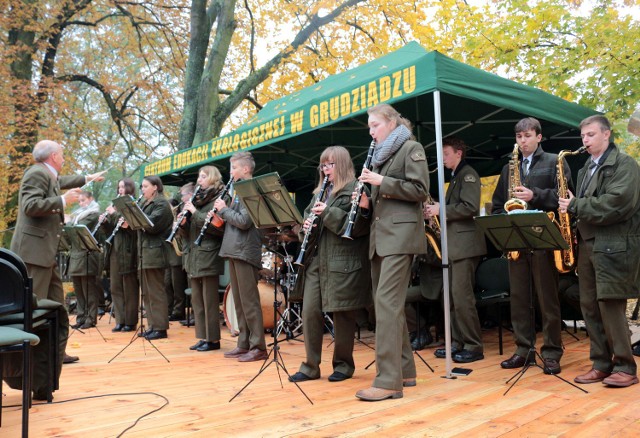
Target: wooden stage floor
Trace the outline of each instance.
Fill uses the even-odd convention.
[[[34,437],[117,437],[144,415],[134,426],[123,434],[127,437],[268,437],[301,436],[318,437],[382,435],[389,436],[444,437],[546,437],[550,436],[611,437],[640,436],[640,384],[624,389],[608,388],[601,384],[585,385],[586,394],[535,367],[530,368],[508,394],[504,395],[514,371],[501,369],[498,363],[514,351],[510,333],[505,334],[505,355],[498,355],[497,330],[485,331],[485,359],[468,365],[473,370],[469,376],[445,379],[445,361],[433,357],[433,347],[420,353],[436,371],[432,373],[417,359],[418,387],[404,389],[404,398],[373,403],[360,401],[354,397],[356,390],[369,387],[375,374],[375,366],[364,369],[374,358],[374,350],[356,341],[355,356],[357,369],[353,379],[332,384],[325,379],[331,372],[331,337],[326,335],[322,379],[299,384],[313,404],[272,364],[235,399],[229,401],[259,370],[263,362],[241,363],[221,355],[235,346],[235,338],[223,327],[222,351],[192,352],[187,348],[195,342],[193,329],[172,322],[168,338],[153,343],[168,358],[169,363],[145,341],[137,339],[116,359],[108,363],[131,340],[131,334],[112,332],[106,315],[95,329],[90,329],[84,334],[72,333],[67,353],[80,356],[80,362],[64,366],[60,390],[54,394],[54,404],[36,402],[30,412],[30,434]],[[561,376],[569,380],[590,369],[588,340],[582,330],[577,341],[563,332],[565,347]],[[20,393],[4,386],[5,392],[3,414],[0,437],[18,437],[20,431]],[[304,356],[304,343],[292,340],[279,343],[285,366],[291,373],[295,372]],[[362,332],[362,342],[373,344],[373,333]]]

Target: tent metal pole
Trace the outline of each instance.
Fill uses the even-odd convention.
[[[437,89],[433,94],[434,108],[434,118],[436,134],[436,140],[438,180],[438,197],[440,205],[441,245],[441,251],[443,270],[444,325],[445,331],[446,369],[446,373],[445,378],[455,378],[452,374],[451,339],[450,310],[450,298],[448,246],[447,239],[447,222],[446,218],[444,170],[443,157],[441,108],[440,93]]]

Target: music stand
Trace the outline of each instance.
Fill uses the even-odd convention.
[[[63,236],[65,236],[65,243],[63,244],[88,252],[85,256],[85,273],[88,273],[89,253],[94,251],[102,253],[103,249],[93,235],[86,225],[82,224],[63,226]],[[84,275],[85,290],[89,293],[88,282],[88,276]],[[98,332],[105,342],[107,342],[103,335],[97,327],[95,327]],[[81,333],[84,334],[82,330],[74,328]]]
[[[153,227],[153,223],[149,218],[142,210],[136,201],[130,196],[121,196],[112,200],[113,206],[120,213],[131,229],[135,231],[148,229]],[[140,319],[139,330],[135,331],[129,343],[124,348],[107,362],[110,363],[132,344],[136,339],[141,338],[146,341],[168,362],[170,362],[168,358],[148,339],[144,335],[143,309],[144,297],[142,281],[143,281],[143,275],[140,275],[140,292],[139,321]],[[142,249],[139,252],[139,270],[142,271]]]
[[[274,172],[246,180],[238,181],[234,188],[236,193],[240,198],[245,206],[256,228],[277,228],[280,233],[280,228],[287,225],[300,224],[304,221],[302,216],[294,204],[278,173]],[[280,373],[280,367],[287,376],[291,377],[285,366],[279,348],[276,330],[280,304],[277,297],[278,275],[279,269],[276,258],[274,269],[275,276],[274,281],[274,330],[272,331],[273,345],[257,374],[228,401],[231,402],[263,372],[273,363],[275,363],[282,389],[284,387]],[[310,403],[314,404],[311,400],[297,383],[293,382]]]
[[[526,254],[530,266],[534,250],[568,250],[568,245],[562,236],[557,226],[552,222],[547,213],[528,210],[519,213],[506,214],[490,216],[474,217],[476,222],[496,248],[504,252],[521,251]],[[530,319],[532,330],[529,350],[525,359],[525,365],[505,383],[509,384],[515,377],[515,380],[503,395],[507,394],[533,364],[544,372],[544,367],[539,365],[536,360],[536,355],[543,364],[543,359],[535,348],[536,333],[535,328],[535,317],[533,293],[533,272],[529,268],[530,276],[529,282],[530,314]],[[556,374],[550,374],[585,393],[589,392]]]

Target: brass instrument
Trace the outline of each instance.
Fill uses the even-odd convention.
[[[165,240],[170,243],[172,243],[180,226],[181,222],[185,219],[188,219],[191,215],[191,211],[184,209],[176,217],[171,231],[169,236]],[[191,204],[194,201],[200,189],[200,185],[197,185],[189,201]],[[172,213],[176,211],[180,204],[174,209],[176,210],[172,209]]]
[[[518,210],[527,210],[527,203],[524,201],[515,197],[515,187],[522,186],[520,172],[520,163],[518,159],[518,145],[516,142],[512,153],[512,157],[509,161],[509,180],[508,199],[504,204],[504,210],[508,213]]]
[[[207,229],[211,223],[214,219],[214,216],[217,212],[217,210],[214,206],[211,211],[205,222],[199,234],[193,243],[197,246],[200,246],[205,235]],[[233,178],[230,178],[228,182],[221,192],[217,199],[221,199],[228,195],[229,192],[233,183]]]
[[[341,237],[353,240],[352,234],[356,219],[360,201],[361,199],[365,184],[358,180],[355,190],[356,196],[352,199],[351,208],[348,215],[348,223],[345,231]],[[371,166],[372,159],[376,144],[375,140],[373,140],[370,145],[366,159],[363,165],[363,171]]]
[[[566,250],[558,250],[554,251],[554,258],[555,266],[559,273],[566,273],[571,271],[575,268],[577,259],[576,254],[575,237],[571,229],[570,218],[569,213],[558,210],[558,219],[553,221],[558,227],[563,238],[570,247]],[[560,151],[557,158],[557,168],[556,172],[557,176],[558,198],[568,198],[568,189],[566,176],[564,170],[563,162],[566,156],[571,155],[575,155],[586,152],[586,147],[584,145],[575,151],[565,150]]]
[[[111,245],[113,240],[115,236],[118,232],[122,225],[125,221],[124,217],[121,215],[118,220],[113,230],[111,235],[105,240],[105,243]],[[138,204],[143,197],[143,193],[135,200],[136,204]]]
[[[512,153],[512,157],[509,161],[509,178],[508,199],[504,204],[504,210],[508,213],[520,210],[526,210],[528,206],[526,202],[515,197],[515,187],[522,185],[520,173],[520,163],[518,159],[518,154],[519,148],[516,142]],[[520,255],[519,251],[510,251],[507,256],[509,259],[514,261],[518,259]]]
[[[313,226],[318,216],[312,212],[310,213],[304,221],[310,220],[309,228],[304,232],[304,236],[297,259],[294,263],[296,265],[305,265],[305,256],[308,244],[313,233],[313,243],[317,238],[317,233],[314,233]],[[329,177],[325,175],[325,176],[315,202],[320,202],[324,196],[328,183]]]
[[[441,249],[441,230],[440,223],[438,217],[434,215],[429,218],[424,220],[425,235],[429,244],[434,251],[438,259],[442,260]],[[427,196],[427,200],[425,201],[425,205],[434,205],[434,200],[428,192]]]

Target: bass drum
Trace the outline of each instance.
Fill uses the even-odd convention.
[[[266,331],[274,328],[274,308],[273,304],[274,298],[274,288],[273,284],[261,279],[258,283],[258,288],[263,319],[263,326]],[[237,316],[235,310],[234,298],[231,289],[231,283],[225,289],[223,300],[223,313],[226,326],[230,330],[233,335],[239,333]],[[278,310],[282,311],[284,304],[284,295],[279,285],[277,291],[277,299],[280,303]],[[276,319],[280,319],[279,313]]]

